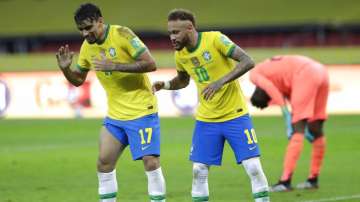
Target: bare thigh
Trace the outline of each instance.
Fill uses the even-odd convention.
[[[103,172],[111,172],[115,168],[117,160],[120,156],[123,151],[126,147],[126,145],[124,145],[118,140],[103,126],[101,129],[99,140],[99,149],[98,166],[98,171]]]

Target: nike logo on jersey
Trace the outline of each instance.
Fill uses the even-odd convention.
[[[258,146],[252,146],[254,147],[249,147],[249,150],[253,150]]]
[[[151,146],[149,145],[145,146],[142,146],[141,149],[142,150],[144,151],[145,150]]]

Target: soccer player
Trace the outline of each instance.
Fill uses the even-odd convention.
[[[115,202],[118,189],[116,177],[116,163],[125,148],[129,145],[133,159],[143,161],[148,181],[148,193],[152,202],[165,202],[165,183],[159,161],[160,151],[160,132],[159,119],[157,113],[157,102],[155,97],[152,93],[151,84],[145,73],[156,70],[155,62],[149,51],[139,38],[127,27],[116,25],[105,24],[100,10],[96,5],[88,3],[82,5],[76,10],[74,19],[81,36],[85,38],[80,51],[76,69],[71,69],[73,54],[69,49],[68,45],[61,47],[56,55],[59,67],[68,81],[75,86],[83,85],[89,70],[95,70],[96,75],[107,94],[108,104],[108,113],[100,133],[99,146],[99,155],[97,164],[100,202]]]
[[[325,151],[325,139],[323,129],[324,122],[327,118],[326,108],[329,88],[329,81],[327,71],[322,64],[307,57],[298,55],[286,55],[282,56],[276,56],[266,60],[255,67],[250,73],[250,79],[257,86],[251,98],[252,105],[262,109],[271,104],[279,105],[285,118],[289,140],[285,156],[282,175],[278,183],[271,187],[271,191],[288,191],[292,189],[291,184],[291,178],[296,166],[297,161],[303,148],[304,135],[312,144],[312,155],[310,173],[306,181],[297,185],[297,188],[304,189],[318,188],[318,178]],[[286,106],[286,101],[290,102],[292,113],[290,113]]]
[[[196,115],[196,123],[192,143],[190,155],[190,159],[193,163],[192,201],[209,201],[208,174],[210,166],[215,165],[221,165],[223,149],[225,139],[229,143],[236,157],[237,164],[242,164],[250,178],[253,195],[256,202],[269,201],[267,180],[262,169],[259,157],[260,155],[254,128],[246,106],[246,102],[237,79],[252,68],[255,64],[252,60],[240,47],[235,44],[226,36],[220,32],[213,31],[209,32],[198,32],[195,27],[195,19],[193,14],[189,11],[182,9],[175,9],[170,12],[168,16],[168,30],[172,44],[175,50],[175,57],[177,72],[177,76],[169,81],[158,81],[153,84],[154,92],[162,89],[173,90],[184,88],[189,84],[190,76],[196,83],[200,101]],[[239,61],[235,66],[233,60]]]

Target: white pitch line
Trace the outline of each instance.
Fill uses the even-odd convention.
[[[337,201],[341,201],[351,199],[360,199],[360,194],[356,194],[358,195],[344,196],[337,197],[322,199],[314,200],[300,201],[303,202],[324,202]]]

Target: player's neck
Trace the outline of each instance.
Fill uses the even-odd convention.
[[[100,44],[103,43],[106,37],[107,33],[106,34],[109,25],[105,24],[103,24],[102,29],[102,33],[101,31],[100,36],[101,36],[99,42]]]
[[[196,49],[197,46],[200,41],[199,34],[197,31],[193,31],[195,32],[191,35],[190,39],[190,43],[185,47],[189,50],[193,50]]]

